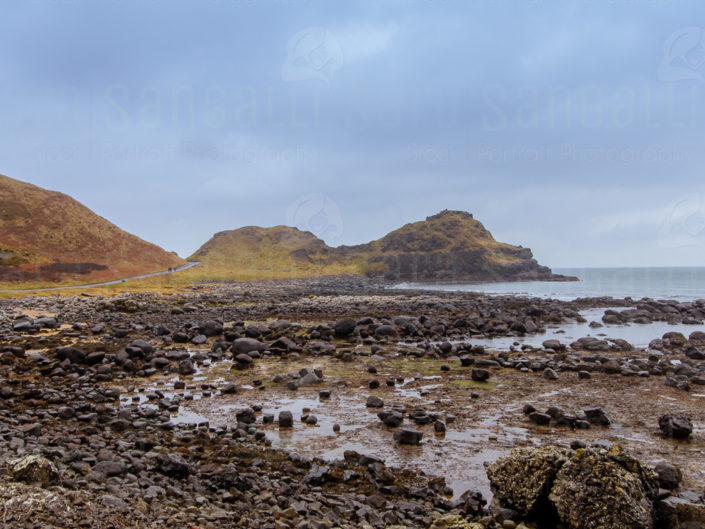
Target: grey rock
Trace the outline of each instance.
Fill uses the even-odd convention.
[[[410,445],[419,445],[423,436],[423,432],[417,430],[405,428],[400,428],[395,431],[394,435],[394,439],[397,443],[401,444]]]
[[[293,416],[292,411],[284,410],[279,413],[278,422],[280,428],[289,428],[293,427]]]
[[[376,396],[372,395],[367,398],[366,405],[368,407],[376,408],[380,408],[384,406],[384,403],[382,399]]]
[[[654,469],[658,476],[660,488],[671,490],[676,488],[682,480],[682,474],[679,468],[672,464],[665,462],[659,462],[654,468]]]
[[[691,421],[687,416],[680,414],[667,414],[660,417],[658,421],[659,427],[667,438],[684,439],[690,436],[693,430],[693,425]]]
[[[14,481],[20,481],[31,484],[36,483],[46,486],[59,482],[60,476],[56,467],[52,462],[45,458],[37,455],[28,455],[10,464],[10,475]]]

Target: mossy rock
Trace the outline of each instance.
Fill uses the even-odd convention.
[[[59,481],[59,474],[57,469],[53,463],[46,458],[36,455],[28,455],[14,462],[10,466],[10,474],[13,480],[33,484],[39,484],[46,487]]]
[[[500,458],[487,468],[487,474],[490,481],[495,498],[503,505],[517,511],[524,516],[532,515],[541,507],[552,487],[555,478],[559,471],[572,455],[572,450],[555,446],[547,446],[539,448],[521,448],[515,449],[508,455]]]
[[[557,474],[549,499],[556,509],[560,520],[572,529],[652,529],[654,525],[654,495],[657,489],[657,479],[655,474],[619,448],[609,450],[585,449],[578,450]]]

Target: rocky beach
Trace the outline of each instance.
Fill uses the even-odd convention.
[[[0,300],[0,517],[5,527],[196,528],[468,527],[472,528],[555,527],[703,527],[705,387],[705,301],[593,298],[563,301],[459,292],[393,290],[387,284],[355,276],[249,282],[201,282],[174,294],[124,293],[109,297],[92,295],[28,297]],[[613,329],[640,327],[646,347],[611,336]],[[588,323],[589,335],[561,340],[561,327]],[[651,327],[666,324],[679,330],[649,336]],[[507,347],[488,347],[491,338],[501,338]]]

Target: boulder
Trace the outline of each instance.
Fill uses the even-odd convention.
[[[251,408],[245,408],[236,412],[236,420],[238,423],[249,424],[253,424],[256,422],[256,418],[255,411]]]
[[[585,416],[590,423],[603,426],[607,426],[610,425],[610,421],[605,412],[600,408],[592,408],[584,410]]]
[[[298,382],[300,386],[304,386],[316,384],[320,382],[320,378],[313,372],[307,372]]]
[[[367,398],[366,405],[368,407],[377,408],[381,408],[385,405],[384,404],[383,400],[376,396],[372,395]]]
[[[395,326],[391,325],[381,325],[375,329],[375,334],[379,337],[393,337],[397,336],[397,330]]]
[[[231,350],[235,356],[241,354],[245,354],[249,353],[253,351],[261,352],[265,350],[266,348],[265,344],[253,338],[238,338],[232,343]]]
[[[473,368],[471,374],[472,381],[483,382],[487,381],[490,378],[491,372],[485,369]]]
[[[658,490],[658,483],[655,472],[643,466],[619,447],[608,448],[579,448],[575,452],[555,445],[538,448],[520,448],[501,458],[488,467],[487,473],[496,499],[502,507],[516,510],[521,516],[550,521],[550,525],[555,526],[557,522],[570,529],[654,529],[654,504]]]
[[[678,439],[684,439],[690,436],[693,430],[693,426],[691,421],[687,416],[680,414],[665,414],[659,418],[658,423],[660,428],[666,437]]]
[[[189,359],[183,359],[179,364],[179,375],[190,375],[195,373],[196,371],[192,361]]]
[[[611,449],[579,449],[562,467],[557,475],[549,497],[550,502],[555,506],[559,520],[572,529],[654,529],[654,503],[658,489],[656,474],[629,456],[620,448],[616,446]]]
[[[170,454],[166,455],[160,454],[157,458],[155,469],[158,472],[172,478],[180,479],[184,479],[188,477],[192,470],[189,464],[179,456],[174,454]]]
[[[554,369],[550,368],[546,368],[543,373],[543,378],[549,380],[556,380],[558,379],[558,375]]]
[[[199,326],[199,331],[207,337],[211,337],[216,336],[222,334],[223,330],[223,324],[217,321],[213,320],[208,320]]]
[[[85,362],[86,356],[84,352],[74,347],[61,347],[57,349],[57,357],[61,360],[67,359],[73,364],[81,364]]]
[[[252,357],[245,353],[239,353],[234,358],[236,362],[237,367],[241,369],[246,368],[252,365],[253,361]]]
[[[284,410],[279,413],[278,422],[280,428],[289,428],[293,427],[293,416],[292,411]]]
[[[672,496],[659,502],[658,508],[659,518],[661,526],[665,528],[692,529],[699,529],[705,527],[705,502],[694,494],[683,494],[687,497]]]
[[[381,411],[377,414],[380,419],[385,425],[393,427],[398,427],[403,421],[403,416],[400,412],[393,410],[385,410]]]
[[[141,349],[143,351],[144,355],[148,355],[154,352],[154,348],[151,343],[141,339],[139,339],[132,342],[131,346],[137,348]]]
[[[422,432],[417,430],[405,428],[401,428],[396,430],[394,434],[394,439],[397,443],[401,444],[412,445],[419,445],[421,440],[423,436]]]
[[[560,469],[568,460],[573,453],[568,449],[554,446],[548,446],[540,448],[516,448],[508,455],[500,458],[488,467],[487,473],[495,498],[504,506],[515,510],[525,517],[534,514],[537,509],[543,505],[553,485],[555,477]]]
[[[105,460],[97,463],[94,467],[94,471],[102,474],[108,477],[117,476],[124,473],[127,469],[121,462],[115,461]]]
[[[537,412],[533,412],[528,415],[530,421],[535,424],[540,425],[547,425],[550,423],[551,417],[550,415]]]
[[[342,318],[335,323],[333,328],[334,330],[335,336],[341,338],[346,337],[352,334],[356,326],[357,322],[350,318]]]
[[[53,484],[59,481],[59,474],[57,469],[52,462],[45,458],[37,455],[28,455],[10,464],[10,475],[14,481],[20,481],[31,484],[37,483],[46,486]]]
[[[682,474],[679,468],[672,464],[662,461],[655,465],[654,469],[658,476],[659,484],[661,488],[669,490],[675,489],[678,486],[682,479]]]
[[[560,340],[554,339],[551,339],[543,341],[542,346],[546,349],[551,349],[555,351],[560,351],[565,349],[565,345],[561,344]]]

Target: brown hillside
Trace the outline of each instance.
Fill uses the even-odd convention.
[[[0,281],[43,282],[72,281],[101,281],[159,271],[185,264],[181,258],[122,230],[65,194],[47,190],[0,175]]]

